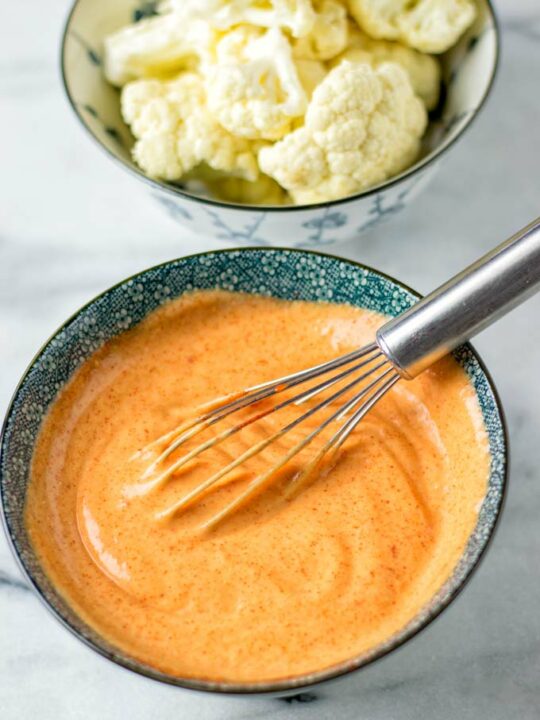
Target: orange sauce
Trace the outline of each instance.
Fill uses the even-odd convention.
[[[132,330],[107,343],[78,370],[48,411],[35,452],[26,511],[27,530],[48,574],[75,610],[107,639],[132,656],[167,673],[185,677],[237,681],[265,681],[321,670],[377,645],[406,624],[443,584],[458,560],[476,520],[488,477],[488,451],[480,411],[467,376],[452,358],[446,358],[412,382],[401,381],[360,424],[331,465],[309,481],[294,499],[285,499],[284,490],[324,437],[293,461],[252,500],[210,532],[200,532],[201,523],[227,504],[258,474],[321,421],[318,414],[230,476],[185,512],[158,517],[198,482],[308,408],[293,406],[251,425],[156,488],[149,485],[155,477],[141,478],[150,458],[138,451],[185,419],[196,406],[215,397],[319,363],[371,341],[382,316],[344,305],[291,302],[220,291],[192,292],[160,309]]]

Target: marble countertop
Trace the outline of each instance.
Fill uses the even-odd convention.
[[[5,720],[36,718],[42,720],[184,718],[194,719],[277,718],[416,720],[540,718],[540,472],[537,454],[540,419],[540,390],[537,371],[540,364],[540,297],[535,298],[486,332],[476,342],[498,386],[508,418],[512,453],[511,485],[503,521],[487,559],[466,591],[436,623],[396,654],[347,681],[293,700],[224,698],[190,693],[146,680],[110,664],[77,641],[53,619],[29,590],[0,533],[0,716]],[[212,240],[191,237],[170,220],[142,189],[89,142],[70,113],[59,81],[58,50],[62,24],[68,8],[68,0],[29,1],[1,5],[2,53],[0,60],[0,136],[4,138],[0,158],[0,412],[3,416],[14,387],[34,352],[64,319],[95,294],[133,272],[176,256],[219,246]],[[344,256],[364,261],[426,292],[539,213],[540,197],[540,7],[537,0],[498,0],[503,34],[502,64],[493,95],[477,122],[454,150],[428,190],[400,216],[357,241],[336,248]]]

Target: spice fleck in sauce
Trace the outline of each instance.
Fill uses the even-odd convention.
[[[318,415],[238,471],[185,512],[166,518],[158,516],[200,481],[303,410],[293,406],[246,429],[157,488],[141,477],[149,458],[136,453],[183,420],[194,407],[217,396],[322,362],[371,341],[383,317],[345,305],[293,302],[220,291],[194,292],[159,309],[134,329],[107,343],[79,369],[49,410],[34,455],[26,512],[29,534],[49,576],[77,612],[102,635],[130,655],[165,672],[184,677],[237,681],[266,681],[323,669],[377,645],[406,624],[432,596],[451,573],[473,529],[488,477],[488,451],[480,411],[466,375],[453,359],[446,358],[412,382],[400,382],[359,425],[332,466],[313,479],[292,501],[284,499],[286,485],[317,446],[289,466],[253,500],[209,533],[199,531],[202,522],[233,499],[258,472],[318,423]]]

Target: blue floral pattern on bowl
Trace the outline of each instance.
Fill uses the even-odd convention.
[[[457,594],[476,566],[492,534],[500,512],[506,481],[506,438],[501,409],[494,388],[480,361],[470,346],[465,345],[456,352],[456,357],[468,374],[477,394],[489,442],[491,465],[488,490],[480,511],[477,524],[459,563],[448,580],[426,607],[405,627],[378,647],[335,667],[299,678],[266,684],[236,685],[174,678],[142,664],[126,655],[95,633],[62,598],[44,573],[28,539],[24,522],[24,505],[33,450],[42,419],[58,392],[81,364],[107,340],[135,326],[149,313],[167,301],[193,289],[219,288],[282,298],[347,303],[394,317],[411,306],[418,299],[414,293],[395,281],[369,268],[331,256],[295,250],[277,250],[265,248],[222,251],[187,257],[150,269],[123,282],[100,295],[68,320],[37,355],[18,387],[8,412],[0,445],[0,492],[7,532],[25,574],[58,618],[82,640],[113,661],[152,678],[182,686],[224,692],[285,692],[354,670],[387,653],[404,642],[432,620]],[[332,232],[341,219],[337,217],[323,222],[322,228]],[[310,232],[321,232],[321,224],[309,227]]]
[[[490,0],[478,0],[478,18],[456,45],[441,57],[444,88],[442,104],[432,115],[419,161],[401,175],[358,195],[319,205],[291,207],[259,207],[220,202],[188,192],[182,186],[148,179],[138,168],[131,158],[133,138],[120,113],[119,92],[105,81],[102,69],[102,41],[104,36],[122,26],[155,14],[156,2],[136,0],[76,0],[66,26],[62,52],[62,65],[65,88],[74,110],[84,126],[102,148],[151,188],[153,194],[172,218],[192,231],[224,242],[245,245],[272,245],[298,247],[320,247],[358,237],[395,215],[408,205],[428,182],[435,168],[439,166],[442,154],[466,129],[483,104],[490,90],[496,69],[498,53],[498,33]]]

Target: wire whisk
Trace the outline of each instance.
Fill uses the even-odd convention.
[[[336,454],[362,419],[400,379],[411,380],[466,339],[474,335],[537,290],[540,283],[540,217],[398,317],[389,321],[378,330],[374,342],[328,362],[217,399],[199,408],[194,416],[143,449],[143,457],[160,450],[143,474],[147,489],[158,488],[188,463],[255,422],[288,406],[301,405],[317,397],[317,402],[279,429],[261,440],[192,489],[157,516],[162,519],[171,517],[195,503],[210,489],[241,465],[318,413],[330,410],[316,427],[305,435],[265,471],[258,475],[231,501],[204,523],[204,529],[213,528],[247,502],[281,469],[327,428],[335,427],[329,438],[290,482],[284,493],[291,498],[319,468]],[[188,441],[237,412],[246,409],[255,411],[222,430],[179,457],[170,458]],[[285,395],[291,388],[299,388],[295,394]],[[277,400],[263,407],[262,401]]]
[[[348,380],[344,384],[276,432],[257,443],[197,486],[175,503],[159,514],[160,518],[169,517],[185,509],[225,476],[318,412],[332,405],[347,395],[352,394],[349,398],[266,471],[252,480],[244,491],[205,523],[204,527],[209,528],[222,521],[255,494],[275,474],[315,439],[322,431],[334,422],[339,426],[305,468],[296,476],[287,489],[287,495],[291,496],[316,469],[329,453],[335,454],[366,413],[401,377],[377,345],[374,343],[336,359],[245,390],[240,393],[228,396],[200,408],[201,413],[155,441],[144,450],[164,444],[164,449],[145,471],[143,478],[149,478],[181,446],[205,429],[218,423],[233,413],[250,406],[338,370],[339,372],[277,403],[255,413],[220,432],[177,459],[159,474],[151,484],[152,489],[160,486],[189,462],[250,425],[290,405],[299,405]]]

